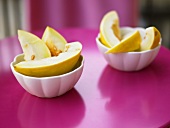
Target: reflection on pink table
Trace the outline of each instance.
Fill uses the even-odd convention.
[[[154,127],[160,126],[162,123],[167,121],[167,118],[164,118],[169,116],[170,101],[169,100],[170,89],[168,84],[166,83],[170,83],[170,80],[165,78],[161,73],[161,69],[158,68],[156,64],[151,67],[149,67],[141,71],[137,72],[128,73],[126,72],[121,72],[113,69],[109,66],[106,66],[100,78],[99,83],[99,88],[101,92],[103,97],[108,98],[108,102],[105,105],[106,110],[114,115],[113,119],[116,127],[126,127],[128,124],[128,127],[132,128],[139,127],[138,125],[140,124],[140,127]],[[168,70],[165,66],[163,70]]]
[[[20,123],[23,128],[51,128],[56,126],[60,128],[73,127],[80,123],[85,113],[85,106],[83,101],[81,97],[78,92],[74,89],[73,89],[67,93],[68,94],[59,98],[46,99],[42,99],[29,95],[31,94],[25,93],[24,96],[22,98],[18,108],[18,119]],[[28,122],[32,122],[30,123],[28,125]],[[71,99],[68,97],[72,97]]]
[[[22,52],[17,37],[11,37],[0,41],[0,116],[0,127],[5,128],[17,127],[18,128],[30,128],[39,127],[43,128],[56,127],[61,127],[96,128],[151,128],[165,128],[170,127],[170,78],[170,59],[169,57],[170,51],[164,47],[161,47],[159,54],[150,66],[138,72],[124,72],[116,70],[110,67],[99,52],[96,45],[95,39],[98,33],[98,30],[84,29],[66,29],[58,31],[70,42],[73,41],[80,41],[83,45],[83,49],[82,54],[85,58],[85,63],[83,73],[80,79],[74,88],[67,93],[59,97],[48,99],[39,98],[31,95],[24,90],[15,79],[10,69],[10,63],[16,55]],[[41,37],[42,31],[36,32],[36,34]]]

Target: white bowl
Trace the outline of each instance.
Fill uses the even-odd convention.
[[[97,38],[96,37],[96,42],[99,50],[102,55],[103,55],[105,59],[111,67],[112,67],[118,70],[125,71],[137,71],[142,69],[148,66],[154,60],[158,53],[160,49],[161,44],[161,40],[160,43],[156,48],[149,50],[139,52],[135,52],[117,53],[115,54],[111,53],[107,54],[105,53],[109,48],[102,44],[99,39],[99,34]],[[141,36],[144,36],[144,29],[142,28],[133,28],[139,30]],[[133,29],[129,27],[128,27],[124,27],[120,29]]]
[[[38,97],[44,97],[49,98],[59,96],[65,93],[74,87],[77,82],[79,79],[82,73],[84,65],[84,59],[81,55],[76,65],[73,69],[73,70],[65,74],[56,76],[46,77],[33,77],[24,75],[19,73],[15,71],[14,66],[17,63],[21,61],[23,61],[23,54],[20,54],[15,57],[13,62],[11,62],[10,66],[13,73],[16,78],[22,87],[29,93]]]

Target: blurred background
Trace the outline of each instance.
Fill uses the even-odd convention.
[[[162,35],[163,41],[163,45],[170,49],[170,0],[0,0],[0,39],[7,37],[16,35],[18,29],[23,29],[29,31],[33,31],[43,29],[48,25],[56,29],[74,28],[95,29],[99,29],[99,25],[102,18],[104,14],[111,10],[115,10],[118,12],[120,20],[120,26],[129,26],[136,27],[134,26],[145,27],[154,26],[158,28]]]

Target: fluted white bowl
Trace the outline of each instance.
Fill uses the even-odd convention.
[[[23,54],[20,54],[15,57],[13,62],[11,62],[10,66],[13,73],[20,85],[29,93],[38,97],[50,98],[62,95],[68,91],[73,88],[78,81],[82,73],[84,65],[84,59],[81,55],[76,65],[73,69],[73,70],[67,73],[60,75],[56,76],[44,77],[33,77],[24,75],[19,73],[15,71],[14,66],[15,64],[20,62],[23,61]]]
[[[105,53],[109,48],[102,44],[100,40],[99,39],[99,34],[96,39],[97,46],[100,52],[104,57],[106,61],[107,61],[110,66],[118,70],[125,71],[137,71],[142,69],[146,67],[151,64],[157,55],[160,49],[161,44],[161,40],[160,43],[156,48],[150,50],[135,52],[116,53],[111,53],[107,54]],[[135,29],[139,30],[140,33],[142,37],[145,35],[144,30],[143,28],[138,28],[122,27],[121,30],[126,29],[126,30],[131,29]]]

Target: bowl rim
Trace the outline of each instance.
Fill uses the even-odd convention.
[[[162,37],[161,39],[158,46],[152,49],[143,51],[135,51],[129,52],[115,53],[107,53],[110,54],[138,54],[145,53],[149,52],[154,51],[160,48],[162,40]],[[104,44],[103,45],[99,39],[100,35],[100,34],[99,32],[96,38],[96,43],[102,47],[107,50],[109,50],[108,46],[107,48]],[[140,27],[129,27],[125,26],[120,28],[121,29],[126,29],[124,28],[130,29],[134,29],[132,28],[137,29],[141,29],[146,30],[144,28]]]
[[[64,74],[59,75],[55,76],[43,77],[38,77],[28,76],[20,73],[16,71],[15,70],[13,65],[16,61],[18,57],[23,56],[23,52],[22,54],[19,54],[15,56],[13,61],[10,63],[11,70],[16,74],[22,77],[24,77],[30,79],[45,79],[43,80],[48,79],[61,78],[69,75],[74,73],[75,72],[76,72],[82,68],[83,68],[84,64],[84,60],[85,62],[83,55],[80,55],[81,59],[82,57],[80,64],[81,65],[76,68],[72,70],[71,71]]]

